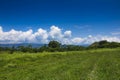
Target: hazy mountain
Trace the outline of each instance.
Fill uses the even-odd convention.
[[[12,46],[16,47],[21,46],[25,46],[32,45],[32,47],[40,47],[44,45],[45,44],[40,44],[28,43],[21,43],[19,44],[0,44],[0,47],[12,47]]]
[[[37,44],[33,43],[21,43],[19,44],[0,44],[0,47],[12,47],[12,46],[16,47],[21,46],[25,46],[32,45],[33,48],[40,47],[46,44],[39,44],[35,43]],[[83,44],[79,46],[83,46],[86,47],[90,45],[87,44]]]

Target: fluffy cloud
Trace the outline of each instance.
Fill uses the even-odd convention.
[[[116,42],[120,42],[120,37],[116,36],[112,36],[98,35],[95,36],[89,35],[86,37],[72,37],[72,32],[69,30],[68,30],[64,32],[58,27],[56,26],[51,26],[49,31],[45,30],[41,28],[40,28],[35,32],[34,33],[32,29],[30,29],[26,31],[17,31],[13,29],[9,30],[11,31],[6,32],[5,33],[0,25],[0,43],[4,44],[11,43],[36,43],[45,44],[49,42],[51,40],[56,40],[62,43],[63,44],[90,44],[94,42],[102,40],[106,40],[110,42],[114,41]]]
[[[110,42],[120,42],[120,38],[115,36],[109,36],[101,35],[91,36],[89,35],[88,37],[84,38],[84,42],[82,43],[87,44],[91,44],[91,43],[103,40],[106,40]]]
[[[51,26],[50,28],[49,37],[52,39],[61,39],[63,36],[60,28],[56,26]]]
[[[48,35],[47,31],[41,28],[39,29],[37,29],[39,30],[32,35],[34,35],[36,40],[34,40],[38,43],[48,43],[47,37],[48,39]]]
[[[82,38],[76,37],[78,38],[74,38],[70,41],[72,41],[72,44],[79,44],[83,42],[85,40]]]
[[[13,29],[7,32],[1,31],[0,32],[1,32],[0,35],[0,43],[19,43],[27,41],[28,42],[32,42],[32,38],[33,39],[32,37],[31,39],[33,31],[31,30],[29,30],[25,32],[21,31],[17,31]]]
[[[0,35],[2,32],[2,27],[0,25]]]
[[[73,33],[69,30],[70,31],[65,31],[64,34],[64,38],[70,38],[71,37],[71,33]]]

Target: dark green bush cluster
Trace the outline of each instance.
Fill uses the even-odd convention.
[[[120,47],[120,43],[116,42],[107,42],[106,40],[102,40],[104,41],[95,42],[88,47],[91,48],[115,48]]]

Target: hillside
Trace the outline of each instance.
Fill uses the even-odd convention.
[[[38,53],[37,54],[33,53],[26,53],[26,54],[21,52],[21,53],[16,52],[13,54],[7,54],[7,52],[2,52],[6,54],[2,54],[1,52],[0,57],[0,80],[119,80],[120,78],[120,48],[117,48],[113,49],[102,49],[92,50],[80,51],[62,52],[56,52],[52,53],[48,52]]]

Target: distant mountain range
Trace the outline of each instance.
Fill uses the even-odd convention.
[[[44,45],[45,44],[40,44],[28,43],[21,43],[19,44],[0,44],[0,47],[12,47],[12,46],[16,47],[20,46],[24,46],[33,45],[31,46],[35,48],[36,47],[40,47]]]
[[[14,46],[14,47],[18,47],[18,46],[28,46],[28,45],[31,45],[34,48],[40,47],[42,46],[45,45],[45,44],[34,44],[34,43],[20,43],[20,44],[0,44],[0,47],[11,47]],[[88,44],[80,45],[86,47],[89,46]],[[47,45],[47,44],[46,44]]]

